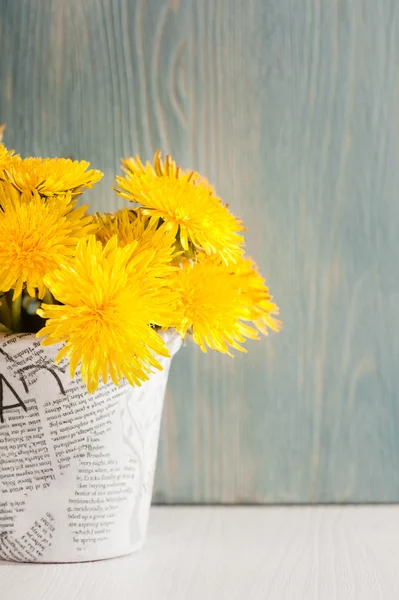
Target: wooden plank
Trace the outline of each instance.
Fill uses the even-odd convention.
[[[393,1],[252,1],[244,2],[192,2],[192,52],[190,56],[192,155],[196,165],[216,182],[216,187],[248,225],[247,246],[266,275],[282,310],[284,333],[249,347],[249,355],[231,361],[222,357],[182,353],[175,360],[165,418],[157,491],[157,499],[208,502],[314,502],[397,501],[399,497],[398,406],[398,324],[396,310],[399,288],[395,267],[399,216],[396,199],[399,181],[398,158],[399,111],[398,106],[398,3]]]
[[[102,183],[87,195],[97,210],[108,210],[121,205],[109,190],[121,156],[138,151],[147,159],[157,147],[172,152],[180,163],[200,169],[248,225],[247,248],[260,265],[281,308],[285,332],[249,346],[249,354],[233,360],[188,346],[175,357],[166,405],[154,499],[160,502],[309,502],[394,501],[399,499],[399,423],[397,366],[399,362],[398,285],[396,274],[399,215],[396,198],[399,180],[398,35],[398,3],[394,0],[278,0],[117,0],[0,0],[0,122],[7,122],[6,142],[24,155],[57,155],[88,159],[106,173]]]
[[[22,600],[27,597],[37,600],[86,600],[93,597],[99,600],[142,598],[149,600],[220,600],[302,600],[359,600],[394,599],[398,597],[399,587],[398,563],[399,507],[369,507],[215,507],[157,508],[153,509],[147,545],[140,553],[106,562],[56,565],[37,565],[0,563],[0,595],[8,600]]]

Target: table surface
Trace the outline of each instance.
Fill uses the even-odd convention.
[[[93,563],[65,565],[34,565],[0,562],[0,597],[9,600],[112,600],[348,600],[399,600],[399,506],[320,507],[152,507],[147,545],[140,552],[123,558]]]

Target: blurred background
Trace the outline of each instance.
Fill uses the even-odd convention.
[[[245,222],[248,251],[260,267],[281,310],[285,331],[248,344],[248,354],[231,359],[187,344],[174,359],[165,406],[155,487],[156,503],[257,503],[388,502],[399,501],[399,234],[399,41],[397,0],[0,0],[0,122],[6,122],[5,143],[23,156],[56,156],[84,159],[106,174],[102,182],[84,195],[93,210],[111,210],[123,204],[110,189],[121,158],[136,153],[149,160],[157,148],[171,153],[181,166],[195,168],[211,180],[219,194]]]

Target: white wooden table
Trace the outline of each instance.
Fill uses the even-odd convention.
[[[0,562],[0,599],[7,600],[264,600],[399,600],[399,506],[370,506],[361,507],[153,507],[147,544],[141,552],[121,559],[74,565],[31,565]]]

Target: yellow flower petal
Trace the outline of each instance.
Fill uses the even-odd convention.
[[[20,160],[20,155],[15,155],[13,150],[8,150],[3,143],[0,143],[0,179],[5,177],[3,171],[8,168],[9,168],[14,164]]]

